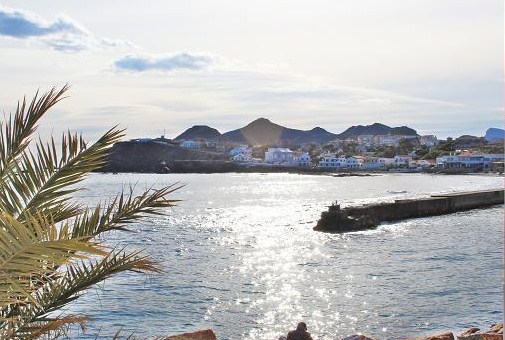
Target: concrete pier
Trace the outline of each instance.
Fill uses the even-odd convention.
[[[377,227],[381,222],[390,221],[396,221],[410,218],[425,217],[451,213],[466,210],[486,207],[504,203],[504,189],[490,190],[433,195],[427,198],[396,200],[390,203],[369,204],[360,206],[348,207],[341,209],[339,205],[335,204],[329,207],[328,211],[322,213],[320,219],[314,229],[318,231],[333,232],[337,233],[373,229]]]

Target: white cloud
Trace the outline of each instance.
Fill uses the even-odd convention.
[[[217,57],[207,54],[195,54],[184,52],[183,53],[169,54],[145,55],[128,55],[119,59],[114,62],[114,66],[119,70],[123,70],[135,72],[141,72],[153,70],[163,71],[186,70],[198,70],[203,69],[215,63],[217,59]]]
[[[77,52],[89,49],[93,47],[121,47],[125,46],[132,47],[134,45],[126,41],[107,38],[98,39],[81,25],[72,19],[66,16],[59,16],[51,21],[46,20],[35,13],[20,9],[16,9],[5,7],[0,5],[0,36],[3,36],[20,40],[38,41],[55,50],[65,52]]]

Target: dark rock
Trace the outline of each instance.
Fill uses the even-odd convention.
[[[112,148],[105,165],[100,171],[105,172],[122,172],[173,173],[197,172],[204,173],[237,171],[238,165],[232,162],[228,161],[228,156],[221,153],[203,150],[198,150],[178,147],[168,143],[160,143],[155,141],[142,143],[131,141],[126,142],[117,142]]]
[[[322,213],[321,217],[313,229],[317,231],[342,232],[349,232],[376,228],[379,222],[375,215],[370,214],[350,215],[346,210],[342,210],[337,202],[336,202],[330,206],[329,205],[328,211]]]
[[[341,340],[373,340],[375,339],[362,335],[351,335]]]

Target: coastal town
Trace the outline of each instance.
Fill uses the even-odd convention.
[[[164,158],[162,151],[158,156],[159,161],[170,171],[170,163],[187,161],[200,162],[201,167],[210,162],[227,162],[236,165],[230,169],[293,169],[332,172],[347,171],[432,172],[455,173],[482,172],[503,172],[504,164],[503,141],[503,129],[490,128],[483,137],[465,135],[441,140],[434,135],[418,135],[415,130],[406,127],[392,128],[377,123],[372,125],[353,127],[338,135],[334,135],[321,128],[312,129],[310,137],[302,138],[287,130],[306,132],[282,127],[261,117],[244,128],[227,133],[233,137],[228,137],[207,126],[194,126],[172,140],[164,137],[133,139],[128,143],[146,147],[150,145],[166,146],[186,151],[182,156]],[[140,153],[146,153],[149,148],[144,148]],[[291,139],[283,137],[290,134]]]

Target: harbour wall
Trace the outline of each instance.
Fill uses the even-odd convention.
[[[320,219],[314,229],[318,231],[339,232],[357,231],[376,228],[382,222],[389,222],[412,218],[433,216],[451,213],[466,210],[485,207],[504,203],[504,189],[498,190],[490,190],[433,195],[427,198],[396,200],[390,203],[382,203],[348,207],[342,209],[337,205],[333,205],[329,207],[328,211],[322,213]]]

